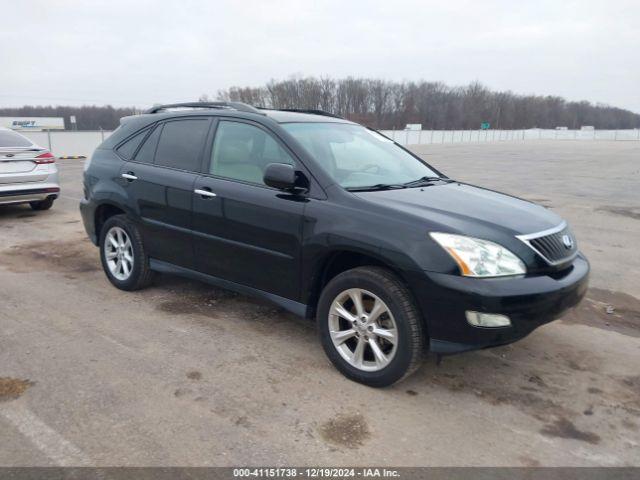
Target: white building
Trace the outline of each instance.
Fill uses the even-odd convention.
[[[64,130],[64,118],[60,117],[0,117],[0,126],[15,130],[30,131],[55,130]]]

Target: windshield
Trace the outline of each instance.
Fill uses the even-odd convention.
[[[392,141],[377,133],[359,125],[339,123],[286,123],[281,126],[295,137],[338,184],[347,189],[386,185],[399,185],[418,180],[424,177],[435,177],[440,176],[425,164],[396,145]]]

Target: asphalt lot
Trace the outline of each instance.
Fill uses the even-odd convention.
[[[35,212],[24,206],[0,208],[0,377],[14,379],[0,381],[0,465],[225,465],[292,465],[537,466],[640,465],[640,253],[634,250],[640,238],[640,142],[533,141],[477,145],[426,145],[417,149],[428,161],[456,179],[476,183],[542,203],[569,220],[593,268],[588,298],[573,312],[510,346],[445,358],[438,368],[431,356],[415,376],[391,388],[377,391],[346,380],[327,361],[316,338],[315,326],[262,302],[178,278],[163,275],[147,290],[130,294],[113,289],[102,273],[96,248],[85,237],[77,207],[81,192],[82,160],[60,160],[63,195],[50,212]]]

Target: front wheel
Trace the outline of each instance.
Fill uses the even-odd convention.
[[[146,287],[152,280],[152,272],[149,267],[149,260],[146,254],[141,235],[136,225],[124,215],[115,215],[107,220],[101,230],[100,243],[101,262],[106,275],[112,284],[120,289],[129,291],[136,290]]]
[[[337,369],[350,379],[374,387],[384,387],[399,381],[411,374],[419,367],[424,351],[424,337],[422,320],[409,291],[395,274],[385,269],[377,267],[360,267],[342,273],[330,281],[323,291],[319,301],[317,319],[321,341],[326,354]]]

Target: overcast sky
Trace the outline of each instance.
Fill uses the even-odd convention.
[[[100,104],[148,106],[158,102],[194,101],[203,93],[215,96],[216,90],[234,85],[255,86],[294,75],[364,76],[395,80],[439,80],[451,85],[461,85],[477,79],[493,89],[526,93],[562,95],[568,99],[600,102],[640,112],[640,1],[529,1],[448,0],[435,2],[390,0],[384,1],[331,0],[139,1],[3,1],[0,6],[0,106],[19,106],[25,104]]]

